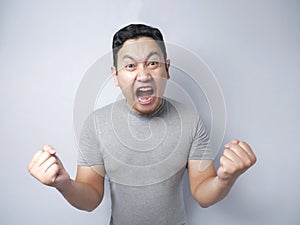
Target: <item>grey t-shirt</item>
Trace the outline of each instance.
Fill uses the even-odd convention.
[[[162,104],[152,115],[138,115],[130,111],[124,99],[97,110],[90,115],[86,121],[82,131],[79,145],[78,164],[83,166],[104,165],[106,176],[110,184],[112,207],[111,224],[118,225],[170,225],[185,224],[185,214],[182,187],[183,189],[182,179],[188,159],[213,159],[213,153],[207,149],[209,138],[202,121],[193,109],[171,99],[163,99]]]

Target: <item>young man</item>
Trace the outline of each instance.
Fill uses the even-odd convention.
[[[216,172],[212,163],[214,155],[208,149],[209,138],[201,120],[196,113],[187,108],[183,104],[163,97],[164,90],[169,76],[170,61],[168,60],[162,34],[158,29],[140,24],[132,24],[121,29],[113,37],[113,55],[114,63],[112,71],[116,86],[120,87],[125,98],[112,104],[95,111],[86,121],[81,136],[76,180],[72,180],[64,168],[53,147],[46,145],[34,155],[28,167],[29,172],[42,183],[56,188],[66,199],[69,203],[79,209],[91,211],[101,203],[104,191],[104,175],[108,178],[111,191],[112,209],[111,224],[119,225],[150,224],[168,224],[173,225],[186,223],[183,203],[182,178],[184,171],[188,169],[191,192],[196,201],[203,207],[208,207],[221,200],[227,195],[237,178],[256,162],[256,157],[248,144],[242,141],[234,140],[225,145],[224,155],[220,158],[220,166]]]

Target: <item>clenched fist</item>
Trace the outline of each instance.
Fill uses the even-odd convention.
[[[256,157],[251,148],[247,143],[234,139],[229,143],[225,145],[225,149],[223,155],[220,159],[220,166],[217,172],[217,175],[220,180],[230,182],[234,182],[236,179],[256,162]]]
[[[42,150],[39,151],[35,153],[33,157],[28,166],[28,170],[33,177],[34,177],[42,183],[46,185],[55,187],[59,189],[60,188],[70,181],[70,177],[68,173],[67,173],[58,157],[56,155],[56,151],[49,145],[45,145]]]

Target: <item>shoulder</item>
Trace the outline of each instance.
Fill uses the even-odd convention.
[[[110,117],[115,113],[119,113],[119,114],[125,111],[126,111],[126,103],[124,99],[122,99],[104,106],[95,110],[91,115],[98,119],[104,118],[106,119]]]
[[[120,100],[113,103],[111,103],[95,110],[89,114],[85,120],[84,125],[84,127],[95,127],[97,131],[99,128],[110,124],[113,117],[121,117],[121,115],[123,115],[126,110],[126,103],[124,100]]]

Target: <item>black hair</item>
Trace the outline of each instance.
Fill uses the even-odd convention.
[[[119,51],[122,47],[125,42],[126,41],[130,39],[137,39],[141,37],[149,37],[155,40],[158,45],[163,53],[164,61],[166,61],[167,56],[166,49],[162,34],[158,28],[156,28],[143,24],[130,24],[117,31],[113,37],[112,47],[113,51],[113,63],[116,69],[117,69],[117,55]]]

